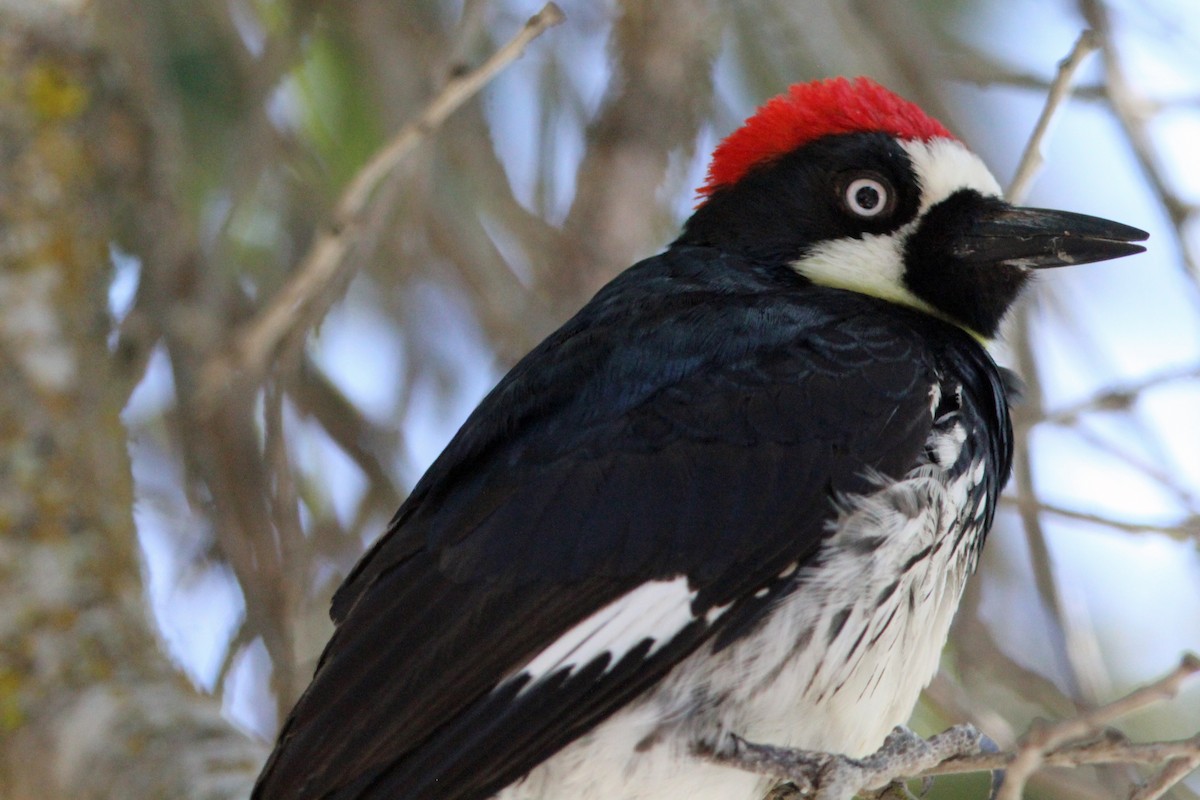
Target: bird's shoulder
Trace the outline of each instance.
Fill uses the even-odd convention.
[[[929,348],[922,315],[908,314],[873,298],[811,285],[799,277],[767,271],[710,249],[686,247],[645,260],[619,275],[577,314],[520,361],[480,403],[397,512],[387,534],[361,562],[335,597],[333,616],[340,619],[377,575],[423,548],[446,554],[441,563],[463,575],[473,567],[512,569],[515,560],[530,574],[553,575],[552,546],[538,537],[555,529],[557,542],[578,541],[589,528],[606,522],[560,518],[557,530],[550,525],[556,513],[594,511],[597,500],[623,493],[628,509],[644,504],[646,526],[657,524],[653,511],[690,500],[700,464],[711,474],[729,472],[727,488],[753,493],[744,483],[753,475],[786,474],[785,461],[806,471],[795,488],[810,495],[837,481],[852,491],[864,464],[890,475],[907,468],[930,421],[922,410],[945,357]],[[596,563],[563,557],[563,578],[596,571]],[[502,541],[478,533],[485,518]],[[618,571],[648,568],[632,556]],[[701,514],[719,496],[692,503]]]

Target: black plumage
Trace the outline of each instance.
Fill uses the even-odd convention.
[[[1011,441],[1001,373],[970,335],[942,321],[865,295],[815,286],[792,273],[707,248],[681,245],[628,269],[514,368],[477,408],[400,509],[385,535],[334,598],[335,632],[311,686],[292,713],[256,792],[258,798],[485,798],[643,692],[698,646],[723,646],[754,627],[776,596],[759,592],[791,564],[812,559],[835,512],[835,498],[871,490],[871,473],[897,479],[919,462],[933,423],[932,386],[958,397],[970,439],[963,461],[982,454],[988,464],[984,501],[990,509],[1009,469]],[[612,666],[601,660],[529,687],[510,677],[565,630],[643,582],[681,575],[695,588],[694,620],[648,656],[649,640]],[[732,603],[710,626],[705,612]]]

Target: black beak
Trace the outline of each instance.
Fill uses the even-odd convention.
[[[1145,248],[1136,242],[1144,241],[1149,235],[1136,228],[1100,218],[1062,211],[1013,207],[997,197],[983,195],[972,190],[961,190],[930,208],[906,243],[905,282],[915,295],[986,338],[994,336],[1003,317],[1035,269],[1101,261],[1143,252]]]
[[[1145,247],[1132,243],[1146,240],[1149,234],[1137,228],[1100,218],[1064,211],[1013,207],[998,203],[976,217],[966,230],[960,232],[951,249],[954,256],[965,264],[996,265],[1029,268],[1046,268],[1102,261],[1143,252]]]

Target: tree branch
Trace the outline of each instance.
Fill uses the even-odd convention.
[[[1033,512],[1050,514],[1055,516],[1103,526],[1129,533],[1154,533],[1167,535],[1177,539],[1186,538],[1200,530],[1200,524],[1197,519],[1190,517],[1177,524],[1159,524],[1134,522],[1076,510],[1041,501],[1032,501],[1016,497],[1004,496],[999,499],[1002,505],[1014,507],[1025,513]]]
[[[1135,92],[1126,75],[1112,38],[1107,10],[1099,0],[1080,0],[1079,7],[1088,23],[1096,33],[1105,68],[1105,88],[1108,101],[1120,124],[1150,187],[1176,228],[1186,271],[1190,279],[1200,284],[1200,268],[1185,237],[1183,228],[1196,212],[1196,206],[1182,199],[1171,187],[1159,163],[1146,123],[1153,106]]]
[[[1093,30],[1083,30],[1077,39],[1068,55],[1059,63],[1056,76],[1050,86],[1046,101],[1035,127],[1027,143],[1007,193],[1010,202],[1020,204],[1026,196],[1033,179],[1045,163],[1042,147],[1057,112],[1071,93],[1074,80],[1079,68],[1087,57],[1100,46]]]
[[[1200,764],[1200,754],[1193,753],[1189,756],[1184,756],[1170,761],[1148,782],[1137,790],[1131,795],[1130,800],[1156,800],[1164,795]]]
[[[1105,390],[1087,399],[1054,412],[1048,412],[1039,421],[1049,422],[1054,424],[1067,425],[1075,423],[1082,414],[1097,411],[1127,411],[1145,391],[1163,384],[1200,378],[1200,366],[1188,365],[1163,371],[1124,385]]]
[[[671,227],[657,196],[668,170],[670,152],[692,149],[713,91],[713,63],[720,48],[717,3],[686,0],[663,2],[621,0],[610,39],[614,70],[601,109],[586,129],[587,150],[576,171],[576,192],[563,225],[562,249],[551,272],[536,277],[542,291],[558,300],[557,312],[563,319],[620,270],[658,246]]]
[[[1067,683],[1067,694],[1076,702],[1080,699],[1083,683],[1077,659],[1073,657],[1070,624],[1054,575],[1051,555],[1036,507],[1039,503],[1031,455],[1029,428],[1017,429],[1018,442],[1014,454],[1013,480],[1016,489],[1022,526],[1029,552],[1029,560],[1039,598],[1048,610],[1053,624],[1049,631],[1052,646]],[[1038,366],[1029,337],[1030,329],[1028,306],[1019,309],[1012,339],[1018,370],[1026,382],[1026,395],[1023,405],[1035,420],[1043,415],[1042,389]]]
[[[1023,736],[1013,757],[1008,763],[1006,778],[995,800],[1019,800],[1030,776],[1045,762],[1047,754],[1069,742],[1097,734],[1111,721],[1161,700],[1174,697],[1183,683],[1200,670],[1200,659],[1192,654],[1186,654],[1178,667],[1165,677],[1118,700],[1095,709],[1074,719],[1051,724],[1036,724]],[[1200,746],[1194,755],[1200,756]]]
[[[1066,744],[1042,753],[1040,765],[1054,767],[1074,767],[1103,764],[1141,764],[1145,765],[1169,763],[1179,759],[1200,758],[1200,734],[1181,740],[1144,743],[1131,743],[1118,731],[1108,728],[1097,738]],[[1017,755],[1016,750],[956,757],[946,761],[916,777],[927,777],[1009,769]]]
[[[345,281],[351,270],[345,266],[347,253],[358,243],[372,195],[394,168],[461,106],[525,51],[527,45],[549,28],[562,22],[566,18],[552,1],[535,14],[514,37],[477,68],[450,81],[413,122],[409,123],[363,167],[350,183],[335,206],[332,221],[318,235],[292,277],[259,314],[238,332],[229,351],[212,357],[205,366],[200,388],[202,407],[215,408],[235,382],[258,383],[285,341],[317,320],[330,305],[335,288]]]

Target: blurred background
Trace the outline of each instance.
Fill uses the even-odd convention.
[[[794,82],[835,75],[869,75],[924,107],[986,158],[1003,185],[1010,180],[1060,60],[1087,26],[1100,38],[1044,148],[1046,163],[1025,203],[1105,216],[1151,232],[1147,255],[1044,275],[993,352],[1028,383],[1017,416],[1018,466],[936,678],[913,722],[925,734],[968,719],[1006,746],[1036,717],[1066,718],[1170,671],[1185,650],[1200,650],[1200,232],[1200,8],[1188,0],[761,0],[559,0],[566,17],[419,145],[379,186],[351,233],[338,276],[292,324],[264,371],[223,383],[212,372],[302,262],[353,176],[454,77],[481,63],[541,8],[538,0],[91,0],[0,1],[0,725],[0,798],[244,797],[280,720],[304,686],[330,633],[329,596],[472,407],[511,364],[624,267],[665,247],[691,211],[711,148],[762,102]],[[1029,787],[1034,798],[1128,798],[1140,773],[1116,768],[1042,771]],[[1200,686],[1122,723],[1137,740],[1181,738],[1200,730]],[[933,797],[984,796],[985,778],[939,779]],[[1200,798],[1195,774],[1170,796]]]

